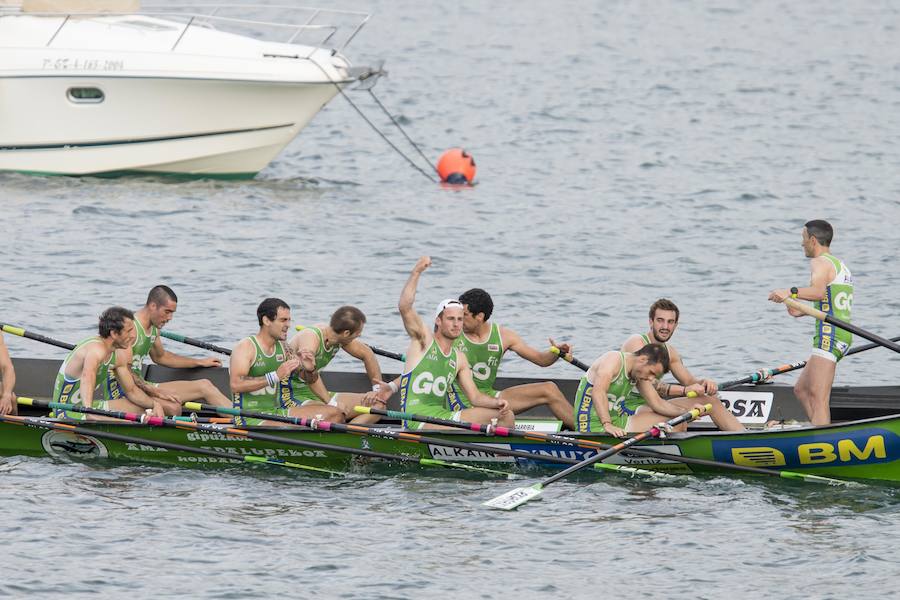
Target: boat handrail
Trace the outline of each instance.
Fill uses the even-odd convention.
[[[156,17],[181,20],[187,19],[182,30],[170,51],[175,51],[192,27],[210,27],[215,28],[215,24],[248,26],[252,28],[267,28],[271,30],[289,30],[287,40],[265,39],[267,41],[300,46],[324,47],[340,30],[349,29],[349,34],[333,49],[339,52],[344,50],[370,19],[370,14],[364,12],[301,6],[258,4],[186,4],[176,8],[153,5],[146,6],[135,12],[99,11],[75,12],[28,12],[29,16],[65,18],[49,38],[44,47],[50,47],[64,27],[71,23],[73,18],[94,17],[139,16]],[[277,22],[234,16],[225,16],[218,13],[231,10],[254,11],[282,11],[310,13],[303,23],[281,21]],[[309,31],[324,32],[324,37],[310,44],[301,44],[296,41],[299,36]],[[348,24],[328,24],[314,23],[318,18],[329,17],[337,20],[341,17],[354,19]],[[0,6],[0,16],[27,14],[10,7]]]

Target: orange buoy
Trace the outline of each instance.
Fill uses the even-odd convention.
[[[437,164],[437,170],[442,182],[454,184],[472,184],[476,173],[476,166],[473,157],[461,148],[453,148],[446,151],[440,158]]]

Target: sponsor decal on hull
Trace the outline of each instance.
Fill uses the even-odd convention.
[[[843,433],[823,434],[742,441],[738,440],[712,440],[714,460],[758,467],[802,467],[862,465],[892,462],[900,455],[900,436],[885,429],[873,428]]]
[[[540,458],[547,457],[571,459],[581,461],[595,454],[593,450],[574,447],[566,444],[512,444],[479,444],[479,446],[528,452],[534,455],[534,462],[544,465],[560,465]],[[483,451],[428,445],[432,457],[460,462],[478,462],[523,463],[530,459],[496,455]],[[679,464],[679,462],[658,457],[628,456],[619,453],[604,461],[612,464],[629,465]],[[651,450],[662,454],[681,455],[681,449],[676,445],[658,445],[635,448]]]
[[[41,436],[41,444],[47,454],[59,458],[108,458],[108,450],[102,442],[95,438],[66,431],[48,430]]]
[[[719,392],[719,397],[725,407],[743,424],[764,424],[768,421],[774,402],[774,392],[729,391]],[[696,420],[695,422],[713,424],[711,418],[707,415]]]

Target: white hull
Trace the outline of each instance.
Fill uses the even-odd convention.
[[[295,84],[235,81],[60,77],[56,78],[0,78],[0,169],[38,173],[82,175],[129,171],[185,174],[248,175],[263,170],[337,92],[333,84]],[[94,86],[103,90],[108,101],[103,104],[72,105],[66,98],[66,90],[74,86]],[[43,114],[43,118],[23,119],[15,116]]]
[[[216,29],[216,20],[180,22],[143,15],[81,16],[69,18],[50,15],[0,15],[0,170],[71,175],[141,172],[228,176],[251,176],[264,168],[339,91],[338,86],[350,83],[349,63],[341,54],[320,48],[290,43],[265,41]]]

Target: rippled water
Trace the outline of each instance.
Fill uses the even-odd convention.
[[[385,57],[390,74],[375,90],[434,158],[445,148],[462,144],[478,159],[479,186],[463,191],[442,190],[410,169],[338,97],[258,179],[246,182],[45,178],[2,174],[4,320],[70,341],[89,335],[97,314],[109,304],[139,305],[152,284],[172,284],[181,299],[172,330],[228,345],[255,330],[255,307],[263,296],[278,295],[292,303],[297,322],[321,321],[339,304],[356,303],[369,315],[366,339],[383,347],[403,349],[405,339],[395,307],[399,290],[418,254],[432,254],[435,266],[422,280],[417,304],[424,313],[444,297],[476,285],[490,290],[497,304],[495,316],[540,347],[548,335],[571,341],[582,359],[590,360],[646,326],[646,307],[659,296],[673,297],[683,311],[675,341],[693,371],[721,379],[807,357],[812,323],[791,319],[764,299],[771,288],[805,284],[809,271],[799,243],[803,221],[824,217],[836,226],[835,252],[856,276],[854,322],[886,336],[897,335],[896,256],[900,210],[900,96],[896,6],[888,3],[738,2],[466,3],[454,5],[396,1],[344,3],[376,14],[347,52],[358,64]],[[538,596],[585,597],[650,589],[677,597],[724,597],[738,590],[770,597],[848,597],[890,590],[898,567],[891,540],[897,533],[897,493],[882,486],[852,491],[749,479],[693,478],[666,485],[612,478],[551,486],[545,501],[511,514],[490,513],[478,505],[511,483],[455,478],[355,474],[347,480],[317,480],[237,469],[221,475],[119,466],[104,468],[14,457],[1,464],[6,568],[17,577],[0,583],[6,593],[196,596],[235,598],[284,595],[369,598]],[[897,384],[900,357],[878,349],[841,362],[837,381],[846,384]],[[60,358],[57,349],[6,336],[13,354]],[[525,363],[509,358],[504,374],[535,374]],[[576,377],[567,364],[545,373]],[[365,94],[351,96],[371,111]],[[335,368],[356,367],[341,358]]]

